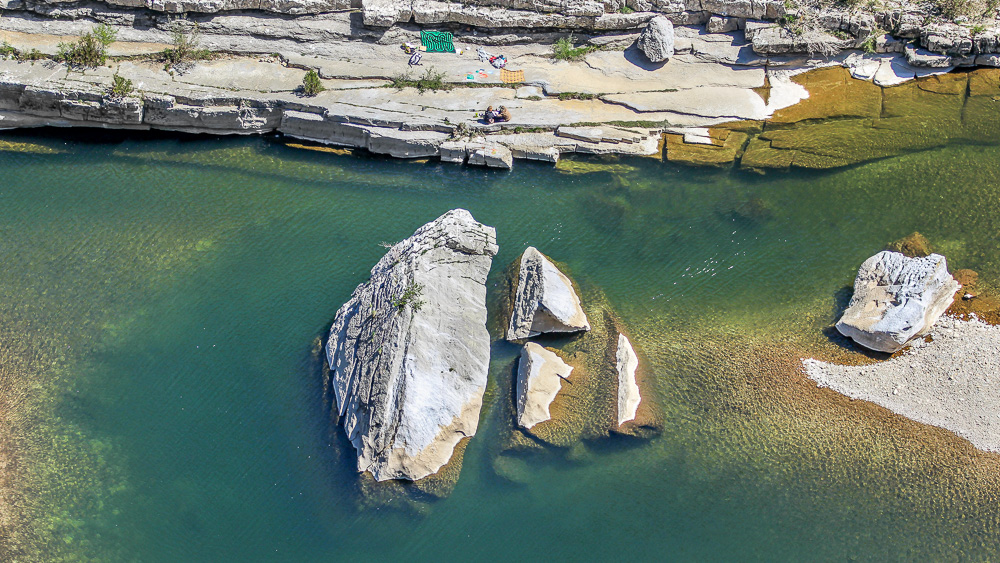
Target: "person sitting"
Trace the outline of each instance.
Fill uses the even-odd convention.
[[[508,109],[504,106],[499,106],[497,111],[497,115],[496,120],[502,122],[507,122],[511,120],[511,115]]]
[[[488,107],[483,116],[483,120],[488,124],[493,124],[497,117],[497,112],[492,106],[488,106]]]

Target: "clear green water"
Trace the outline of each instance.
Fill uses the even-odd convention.
[[[455,560],[846,560],[1000,558],[1000,456],[977,453],[957,438],[818,391],[791,367],[803,353],[838,358],[851,355],[825,335],[858,264],[887,242],[919,229],[948,257],[951,268],[974,268],[989,283],[1000,279],[1000,147],[959,145],[826,173],[755,174],[676,167],[648,159],[623,161],[612,171],[573,175],[521,161],[513,173],[348,157],[290,149],[263,139],[122,140],[101,144],[17,137],[64,150],[63,155],[0,151],[0,341],[5,361],[32,379],[33,423],[23,428],[37,488],[29,541],[40,560],[241,561]],[[466,207],[480,221],[497,227],[499,248],[492,279],[529,244],[567,264],[580,285],[603,289],[653,364],[667,422],[662,436],[642,445],[591,443],[584,452],[527,458],[517,484],[498,476],[492,465],[506,422],[496,415],[497,388],[465,456],[461,479],[451,497],[432,503],[426,513],[357,507],[352,456],[327,421],[314,347],[340,305],[391,243],[453,207]],[[493,362],[495,379],[517,352],[498,342]]]

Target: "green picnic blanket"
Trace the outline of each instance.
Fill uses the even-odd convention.
[[[421,44],[426,47],[426,52],[455,52],[455,48],[453,44],[453,33],[447,32],[421,31]]]

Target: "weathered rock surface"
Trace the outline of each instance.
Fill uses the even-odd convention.
[[[534,247],[528,247],[521,257],[516,292],[506,339],[512,341],[521,340],[544,333],[576,332],[590,330],[590,325],[571,280]]]
[[[516,404],[518,425],[527,430],[551,418],[549,407],[561,388],[563,379],[568,379],[573,368],[567,364],[555,353],[533,342],[528,342],[522,350],[518,367]]]
[[[945,257],[937,254],[921,257],[911,258],[897,252],[882,251],[864,262],[858,272],[854,286],[854,295],[836,327],[839,332],[867,348],[888,353],[898,351],[911,339],[929,331],[937,319],[952,303],[959,285],[948,272]]]
[[[394,245],[371,271],[371,279],[358,287],[336,315],[325,350],[341,422],[358,455],[358,470],[371,472],[376,480],[397,479],[417,480],[437,472],[450,458],[459,440],[475,435],[487,377],[491,341],[486,326],[485,281],[497,248],[494,229],[476,222],[468,211],[457,208],[420,228],[410,237]]]
[[[673,23],[664,16],[657,16],[650,20],[640,37],[638,41],[638,47],[651,62],[663,62],[669,60],[674,54],[674,34]]]
[[[638,358],[628,338],[623,334],[619,334],[616,352],[616,369],[618,376],[617,420],[619,426],[636,418],[636,413],[641,400],[640,391],[636,381],[636,371],[638,367]]]

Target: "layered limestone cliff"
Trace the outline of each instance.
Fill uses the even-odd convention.
[[[398,479],[417,480],[437,472],[451,457],[457,442],[476,433],[487,377],[491,341],[486,326],[486,278],[497,248],[494,228],[477,223],[468,211],[458,209],[447,213],[417,230],[414,235],[394,245],[371,271],[371,279],[357,287],[349,301],[338,310],[325,350],[341,422],[357,452],[359,472],[369,471],[376,480]]]

